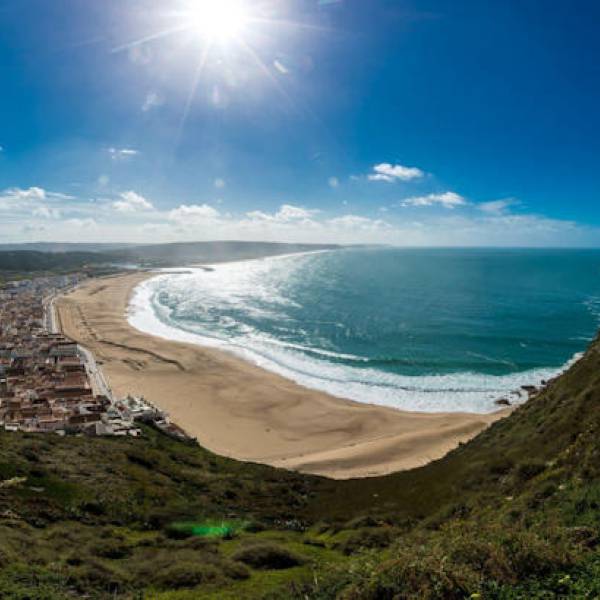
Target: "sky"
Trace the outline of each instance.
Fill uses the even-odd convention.
[[[0,0],[0,242],[64,241],[77,242],[159,242],[222,239],[391,244],[417,246],[600,246],[600,2],[579,0],[187,0]]]

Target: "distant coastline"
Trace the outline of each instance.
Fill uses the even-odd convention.
[[[375,476],[423,465],[442,456],[510,411],[505,409],[492,414],[403,412],[395,409],[358,403],[302,387],[285,378],[262,369],[220,350],[168,340],[139,332],[127,322],[127,309],[133,288],[157,273],[139,272],[88,282],[56,303],[64,332],[94,352],[116,393],[123,395],[129,393],[142,395],[169,413],[174,421],[207,448],[217,453],[239,459],[339,478]]]

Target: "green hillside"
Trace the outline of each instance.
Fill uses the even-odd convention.
[[[210,263],[259,258],[278,255],[321,250],[329,250],[341,247],[333,244],[303,244],[237,241],[210,241],[208,242],[187,242],[137,246],[108,252],[117,261],[147,265],[178,266],[204,262]]]
[[[600,598],[600,341],[594,342],[583,359],[525,405],[443,459],[419,469],[378,478],[340,482],[217,457],[193,443],[180,442],[148,428],[143,439],[105,439],[0,433],[0,598],[158,598],[178,600],[204,598],[392,599],[402,598]]]
[[[94,252],[75,252],[55,253],[43,252],[31,250],[12,250],[0,252],[0,272],[26,273],[35,272],[58,271],[62,272],[70,271],[90,265],[106,263],[107,261],[105,256]]]
[[[12,276],[28,274],[59,273],[99,266],[112,267],[125,264],[152,267],[178,266],[202,263],[209,263],[260,258],[279,255],[339,248],[340,246],[329,244],[302,244],[230,241],[178,243],[119,247],[113,244],[74,244],[70,245],[50,244],[34,244],[4,248],[0,244],[0,277],[8,278]]]

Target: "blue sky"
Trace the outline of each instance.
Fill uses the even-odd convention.
[[[563,1],[245,0],[3,0],[0,4],[0,236],[3,241],[166,241],[226,238],[295,241],[382,242],[403,245],[600,245],[600,62],[600,5],[593,1]]]

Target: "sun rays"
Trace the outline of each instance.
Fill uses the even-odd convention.
[[[284,80],[295,76],[293,67],[284,65],[280,57],[286,54],[286,48],[281,47],[300,31],[304,36],[306,30],[323,31],[323,27],[311,24],[309,19],[290,20],[285,11],[285,3],[268,0],[174,0],[169,7],[165,8],[166,3],[156,7],[150,18],[144,14],[145,26],[149,31],[114,48],[113,52],[130,51],[136,48],[154,49],[152,53],[161,57],[155,68],[158,73],[170,67],[168,60],[178,70],[185,69],[188,60],[190,82],[182,117],[182,128],[201,89],[217,88],[226,93],[237,93],[254,81],[267,81],[291,108],[298,105],[285,90]],[[172,47],[181,48],[177,58],[173,58]]]

